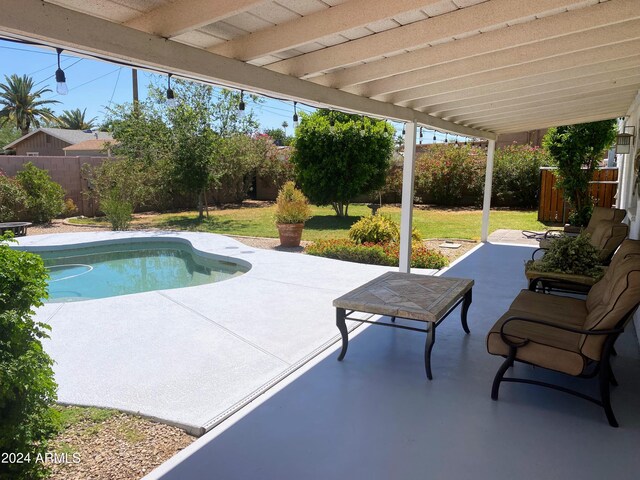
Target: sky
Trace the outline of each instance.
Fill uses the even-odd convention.
[[[63,52],[61,56],[61,66],[65,73],[69,91],[67,95],[59,95],[56,91],[55,72],[57,68],[57,56],[54,48],[26,45],[0,40],[0,82],[5,82],[4,77],[12,74],[32,76],[38,88],[48,88],[52,91],[43,94],[42,98],[57,100],[62,103],[51,105],[54,113],[59,114],[64,110],[86,109],[86,119],[96,118],[99,125],[103,119],[108,105],[132,102],[132,73],[129,67],[113,64],[103,61],[84,58]],[[262,102],[256,104],[246,97],[247,110],[253,109],[262,129],[281,128],[284,121],[288,123],[287,134],[292,135],[292,125],[293,107],[292,102],[267,98]],[[152,82],[165,85],[167,77],[139,69],[138,74],[139,100],[146,98],[148,85]],[[434,132],[424,129],[423,143],[433,143]],[[311,107],[298,105],[299,110],[309,112],[314,111]],[[398,134],[402,131],[402,124],[393,122]],[[442,142],[445,138],[443,134],[437,133],[437,141]],[[449,141],[454,139],[449,135]]]

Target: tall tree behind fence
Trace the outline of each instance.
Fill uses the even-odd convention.
[[[554,168],[549,167],[545,167],[540,169],[540,190],[538,216],[538,220],[542,222],[550,222],[565,223],[570,212],[568,206],[564,201],[562,191],[555,188],[555,184],[556,178],[554,174]],[[590,194],[594,199],[594,205],[610,208],[614,205],[617,190],[618,168],[603,168],[595,171],[590,187]]]

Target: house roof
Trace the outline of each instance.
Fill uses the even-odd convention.
[[[85,0],[4,0],[0,33],[189,78],[341,110],[406,121],[469,136],[495,138],[496,134],[626,116],[638,100],[640,84],[640,11],[637,0],[399,0],[222,0],[214,2],[202,0]]]
[[[112,138],[111,134],[106,132],[91,132],[80,130],[74,130],[58,128],[39,128],[5,146],[4,149],[12,148],[30,137],[40,132],[43,132],[72,145],[92,139],[96,139],[96,134],[98,139],[111,140]]]
[[[106,143],[112,141],[112,139],[97,139],[93,138],[95,139],[86,140],[76,144],[63,148],[64,151],[87,151],[92,150],[99,151],[104,149]]]

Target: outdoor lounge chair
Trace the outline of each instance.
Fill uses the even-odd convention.
[[[532,270],[525,270],[525,275],[529,282],[529,290],[546,292],[555,291],[571,293],[587,294],[592,287],[596,284],[596,280],[592,276],[550,272],[544,272]],[[631,240],[625,240],[613,255],[611,262],[613,264],[623,260],[628,257],[634,255],[640,255],[640,242]],[[604,275],[609,267],[601,267]]]
[[[611,259],[612,255],[628,235],[629,231],[629,226],[621,221],[626,214],[626,210],[614,209],[605,209],[598,206],[598,211],[594,210],[594,216],[597,216],[596,221],[592,219],[582,233],[589,235],[590,243],[598,249],[601,264],[607,265]],[[532,260],[535,259],[537,253],[548,249],[551,244],[557,236],[546,236],[539,242],[540,248],[534,251],[532,255]],[[611,212],[607,217],[600,211]]]
[[[591,235],[593,234],[598,224],[602,222],[608,222],[621,223],[626,215],[626,209],[610,208],[596,206],[593,209],[591,217],[587,226],[583,229],[567,225],[562,229],[552,229],[546,232],[541,240],[541,242],[552,240],[554,236],[560,233],[569,234],[574,234],[583,233]]]
[[[522,290],[508,310],[496,323],[487,335],[487,349],[490,354],[507,357],[494,377],[491,394],[492,400],[497,400],[501,382],[516,382],[545,386],[589,400],[603,407],[610,425],[618,427],[610,402],[610,384],[617,385],[610,364],[610,358],[616,340],[640,304],[640,254],[627,254],[616,257],[602,279],[591,288],[585,300],[576,298]],[[507,371],[517,361],[570,375],[585,378],[599,377],[600,398],[598,399],[562,386],[524,378],[503,377]],[[640,248],[638,240],[626,240],[623,252]]]

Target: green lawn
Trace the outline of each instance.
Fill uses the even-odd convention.
[[[247,207],[210,211],[210,218],[198,221],[196,211],[142,216],[133,222],[134,228],[162,228],[261,237],[278,237],[277,231],[273,222],[274,206],[262,207]],[[414,225],[425,238],[453,238],[479,240],[482,214],[480,210],[434,208],[434,209],[414,209]],[[350,217],[338,218],[330,207],[312,207],[313,217],[306,223],[302,240],[316,240],[330,238],[343,238],[347,237],[349,227],[361,216],[370,213],[370,209],[363,205],[351,205],[349,209]],[[537,221],[537,212],[530,211],[493,210],[490,219],[490,232],[499,229],[535,230],[545,230],[547,226]],[[383,214],[389,215],[396,220],[400,221],[400,208],[388,206],[378,210]],[[98,219],[76,219],[73,223],[94,224],[106,224],[103,218]]]

